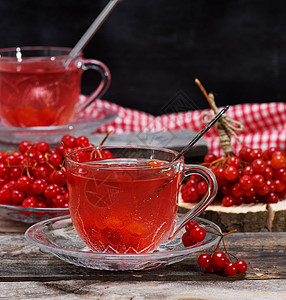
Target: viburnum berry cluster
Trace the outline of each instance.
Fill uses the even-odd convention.
[[[206,232],[220,236],[219,241],[215,249],[211,255],[206,253],[202,254],[198,257],[198,265],[203,268],[210,273],[224,272],[225,275],[232,276],[238,273],[240,274],[246,272],[247,268],[247,263],[243,260],[239,260],[232,254],[227,251],[225,244],[224,237],[229,234],[235,232],[235,230],[224,234],[220,232],[215,228],[207,224],[205,228],[201,226],[195,221],[191,219],[185,226],[185,232],[182,237],[182,242],[185,247],[188,247],[193,245],[204,240],[206,236]],[[218,251],[220,247],[221,242],[223,242],[224,252]],[[207,231],[208,226],[216,231]],[[231,261],[235,258],[235,262]]]
[[[64,135],[61,140],[61,144],[52,149],[49,144],[43,141],[35,143],[30,142],[25,140],[20,143],[18,147],[18,151],[10,152],[0,152],[0,204],[15,205],[26,207],[35,207],[44,208],[48,207],[57,208],[68,208],[68,193],[66,183],[66,172],[64,166],[65,155],[69,152],[73,150],[94,145],[90,143],[88,138],[84,136],[76,137],[69,135]],[[100,150],[95,154],[100,159],[104,158],[105,153]]]
[[[240,149],[238,155],[230,154],[222,157],[218,157],[211,153],[207,154],[204,158],[204,165],[208,167],[215,175],[218,182],[219,189],[216,199],[221,202],[224,206],[240,205],[244,203],[250,204],[253,203],[276,203],[281,199],[285,198],[286,194],[286,153],[275,147],[271,147],[263,152],[261,149],[254,149],[245,146]],[[184,202],[190,202],[199,201],[205,195],[207,188],[207,183],[198,176],[193,176],[182,188],[182,197]]]
[[[235,154],[231,145],[231,136],[234,136],[240,143],[241,141],[235,131],[243,131],[243,124],[235,120],[231,120],[227,116],[223,116],[216,123],[221,148],[224,154],[221,158],[212,153],[207,154],[204,158],[204,165],[210,169],[216,177],[219,187],[217,196],[215,200],[225,206],[240,205],[244,203],[250,204],[257,203],[276,203],[281,199],[286,198],[286,153],[275,147],[271,147],[267,149],[252,148],[244,146]],[[207,185],[200,176],[192,175],[187,183],[181,189],[183,202],[195,202],[201,200],[207,191]],[[218,109],[215,102],[213,93],[208,94],[198,79],[194,80],[201,90],[213,111],[216,116]],[[212,114],[204,114],[202,122],[206,122],[205,117],[212,117]]]

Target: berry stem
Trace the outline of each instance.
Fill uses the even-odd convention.
[[[105,142],[109,136],[112,132],[112,130],[108,131],[106,135],[99,145],[100,146],[102,146]]]

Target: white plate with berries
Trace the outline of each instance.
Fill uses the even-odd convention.
[[[87,114],[80,114],[77,118],[66,125],[56,126],[49,126],[27,127],[8,127],[3,124],[0,119],[0,141],[5,143],[18,144],[23,140],[29,138],[29,140],[38,141],[44,140],[48,143],[53,144],[58,143],[63,135],[70,134],[72,133],[78,135],[89,135],[101,126],[101,125],[106,124],[112,121],[117,117],[117,113],[115,111],[103,108],[97,108],[95,112],[91,115]]]
[[[150,253],[136,254],[100,253],[92,251],[85,245],[79,237],[74,228],[70,217],[66,216],[49,219],[33,225],[26,231],[25,236],[30,243],[37,246],[42,249],[49,252],[62,260],[75,265],[94,269],[105,270],[123,271],[130,270],[147,270],[162,267],[179,262],[197,252],[202,251],[216,245],[220,238],[221,229],[217,225],[210,221],[200,218],[195,218],[199,226],[205,229],[206,233],[204,240],[194,243],[191,246],[185,245],[183,236],[185,232],[185,228],[180,231],[174,239],[160,245],[157,249]]]

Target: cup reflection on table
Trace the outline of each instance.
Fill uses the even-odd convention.
[[[183,178],[198,172],[185,165],[183,158],[172,162],[177,153],[168,149],[152,147],[94,147],[81,149],[70,152],[66,158],[67,179],[70,201],[69,206],[72,221],[77,232],[85,244],[93,251],[111,253],[143,253],[152,251],[169,238],[174,230],[177,219],[178,195]],[[204,206],[213,200],[215,194],[213,191],[205,201]],[[216,187],[215,179],[210,179],[211,190]],[[198,166],[198,170],[204,167]]]
[[[75,117],[84,108],[97,98],[102,96],[108,88],[110,83],[110,73],[108,69],[102,62],[95,60],[82,58],[81,52],[73,61],[69,62],[69,58],[70,48],[54,47],[18,47],[12,48],[0,49],[0,113],[2,121],[5,126],[24,127],[60,125],[66,124]],[[101,76],[101,81],[95,91],[80,104],[81,79],[83,71],[88,69],[93,69],[99,72]]]

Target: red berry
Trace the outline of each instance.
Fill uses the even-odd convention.
[[[11,191],[8,189],[1,189],[0,192],[0,204],[8,204],[8,203],[11,199]]]
[[[252,160],[251,154],[252,150],[252,149],[248,147],[242,147],[240,151],[239,152],[239,158],[244,161],[247,162],[253,161]]]
[[[25,207],[36,207],[37,205],[37,200],[34,196],[30,196],[26,198],[25,198],[22,203],[22,206]]]
[[[42,208],[46,208],[47,206],[44,202],[40,201],[38,202],[37,203],[37,207]]]
[[[267,151],[267,159],[271,159],[272,156],[274,152],[278,151],[278,148],[274,147],[270,147]]]
[[[0,162],[5,162],[7,158],[8,154],[6,152],[0,151]]]
[[[39,179],[40,178],[47,178],[51,172],[52,170],[48,165],[44,164],[40,164],[38,165],[34,168],[33,168],[32,172],[34,177]]]
[[[63,145],[60,145],[56,147],[58,148],[55,149],[55,153],[59,154],[63,159],[65,156],[65,149]]]
[[[240,161],[238,157],[234,156],[230,156],[232,157],[228,157],[226,162],[227,164],[227,165],[235,167],[237,169],[238,169],[240,165]]]
[[[5,189],[12,191],[11,190],[16,187],[16,182],[13,180],[8,181],[10,182],[5,183],[2,187],[3,191]]]
[[[256,193],[256,191],[253,187],[247,190],[244,190],[244,196],[249,197],[254,196]]]
[[[198,227],[199,225],[196,221],[192,220],[191,220],[187,222],[185,226],[185,230],[190,233],[194,227]]]
[[[242,190],[240,185],[239,183],[235,183],[232,188],[231,192],[234,197],[241,197],[243,194],[243,190]]]
[[[195,227],[191,230],[190,235],[191,240],[197,243],[202,241],[204,240],[206,236],[206,232],[204,228],[200,226],[196,226],[198,227]]]
[[[250,177],[254,175],[254,171],[252,167],[250,166],[246,166],[242,171],[242,176],[245,175],[251,176]]]
[[[197,187],[197,183],[196,180],[195,180],[191,178],[192,179],[190,179],[187,181],[185,186],[189,188],[190,187],[195,187],[196,188]]]
[[[282,192],[286,188],[286,184],[284,184],[281,180],[277,179],[274,181],[276,192],[278,193]]]
[[[190,238],[190,236],[189,232],[185,232],[182,237],[182,242],[185,247],[188,247],[195,244],[195,242],[191,240],[193,239]]]
[[[35,195],[44,193],[45,189],[46,189],[48,184],[47,185],[46,179],[37,179],[33,182],[32,186],[32,190]]]
[[[8,168],[5,163],[0,163],[0,176],[3,177],[8,173]]]
[[[226,253],[220,252],[215,252],[212,256],[212,261],[214,265],[215,266],[219,269],[223,269],[228,261],[228,259],[226,255],[224,254]]]
[[[286,183],[286,168],[281,168],[279,169],[274,171],[274,175],[275,179],[278,179]]]
[[[279,199],[277,194],[272,192],[270,192],[267,196],[267,200],[266,198],[267,203],[277,203]]]
[[[204,158],[204,162],[206,163],[210,163],[218,159],[218,158],[215,154],[211,153],[208,153]]]
[[[235,199],[234,197],[230,195],[227,195],[223,197],[221,203],[222,201],[222,205],[226,207],[229,207],[235,204]]]
[[[112,159],[113,157],[112,153],[108,150],[103,150],[102,153],[102,157],[105,159]],[[160,162],[159,164],[164,164],[164,162]]]
[[[16,188],[11,191],[11,201],[15,204],[21,204],[23,201],[25,197],[25,196],[24,192],[17,188]]]
[[[260,174],[256,174],[252,176],[253,184],[254,187],[257,188],[261,188],[266,183],[265,180],[264,176]]]
[[[30,177],[24,176],[22,176],[18,179],[16,184],[19,189],[27,193],[30,193],[32,189],[32,184],[29,178]]]
[[[212,274],[217,272],[217,269],[212,262],[211,262],[210,266],[206,268],[205,267],[206,272],[211,273],[212,273]]]
[[[245,203],[246,199],[246,197],[244,196],[238,196],[240,197],[235,197],[235,203],[233,204],[238,205],[240,205],[244,203]]]
[[[52,172],[50,176],[53,183],[57,184],[58,186],[62,186],[66,184],[66,178],[67,180],[66,173],[64,171],[60,170],[55,170],[57,171]]]
[[[256,193],[261,196],[264,196],[268,194],[270,190],[269,186],[268,185],[264,185],[258,189],[256,189]]]
[[[56,195],[56,197],[52,199],[52,206],[55,207],[64,207],[65,203],[66,205],[66,200],[64,196],[62,195]]]
[[[215,173],[214,173],[219,184],[223,184],[225,181],[224,172],[224,168],[222,167],[218,167],[217,169],[216,167]]]
[[[199,181],[197,185],[197,190],[200,195],[205,195],[207,193],[208,189],[208,185],[206,181],[202,180],[203,181]]]
[[[263,173],[263,177],[264,176],[266,177],[264,178],[271,179],[274,177],[274,173],[272,168],[268,166],[267,166],[264,171]]]
[[[251,177],[247,175],[243,175],[240,179],[239,182],[241,186],[242,189],[245,190],[251,189],[253,186],[253,181]]]
[[[252,149],[251,154],[250,152],[251,161],[256,160],[254,159],[262,158],[262,150],[260,149]]]
[[[11,154],[12,155],[7,156],[6,162],[7,166],[13,166],[11,167],[19,165],[19,161],[20,163],[18,156],[19,155],[15,155]]]
[[[55,167],[58,167],[62,162],[62,158],[58,153],[54,153],[49,156],[49,160],[50,164],[51,164]]]
[[[186,192],[187,200],[189,202],[194,202],[198,200],[199,198],[199,194],[196,188],[194,187],[189,187]]]
[[[20,142],[19,147],[18,147],[20,152],[23,154],[30,148],[31,148],[31,143],[29,141],[23,140],[25,141]]]
[[[38,151],[44,154],[48,152],[49,152],[50,148],[50,145],[49,147],[48,143],[41,141],[43,142],[38,142],[36,145],[36,147],[37,151]]]
[[[238,179],[239,175],[238,169],[237,168],[232,166],[229,166],[224,169],[224,178],[229,181],[234,181]]]
[[[89,140],[88,138],[84,136],[81,136],[77,138],[76,141],[76,145],[83,148],[84,147],[88,147],[89,145]]]
[[[284,168],[286,163],[286,161],[285,156],[281,155],[274,155],[276,156],[272,156],[271,161],[271,167],[276,170],[279,169]]]
[[[276,186],[273,180],[268,179],[267,181],[266,179],[266,184],[269,188],[269,192],[275,192],[276,190]]]
[[[52,185],[48,185],[44,192],[45,197],[49,199],[53,199],[54,198],[59,194],[60,194],[60,190],[59,186],[55,184],[50,184]]]
[[[271,158],[278,155],[282,155],[282,156],[286,157],[286,156],[285,152],[284,152],[280,150],[276,150],[272,155]]]
[[[22,169],[19,167],[13,167],[9,169],[9,176],[8,176],[10,180],[17,180],[20,176],[21,178],[22,173]]]
[[[237,273],[242,274],[240,273],[245,273],[247,270],[247,263],[243,260],[237,260],[235,264],[236,264],[237,269]]]
[[[254,159],[256,160],[252,161],[251,165],[253,169],[256,174],[262,174],[265,170],[267,166],[265,161],[262,159]]]
[[[211,262],[212,258],[211,257],[209,254],[201,254],[198,258],[198,265],[203,268],[207,268],[211,266]]]
[[[229,276],[232,276],[236,274],[237,272],[237,268],[236,263],[230,262],[228,262],[225,267],[224,270],[225,274]]]
[[[63,143],[64,147],[69,148],[69,147],[72,148],[76,146],[76,138],[70,135],[66,135],[62,137],[61,142]]]

